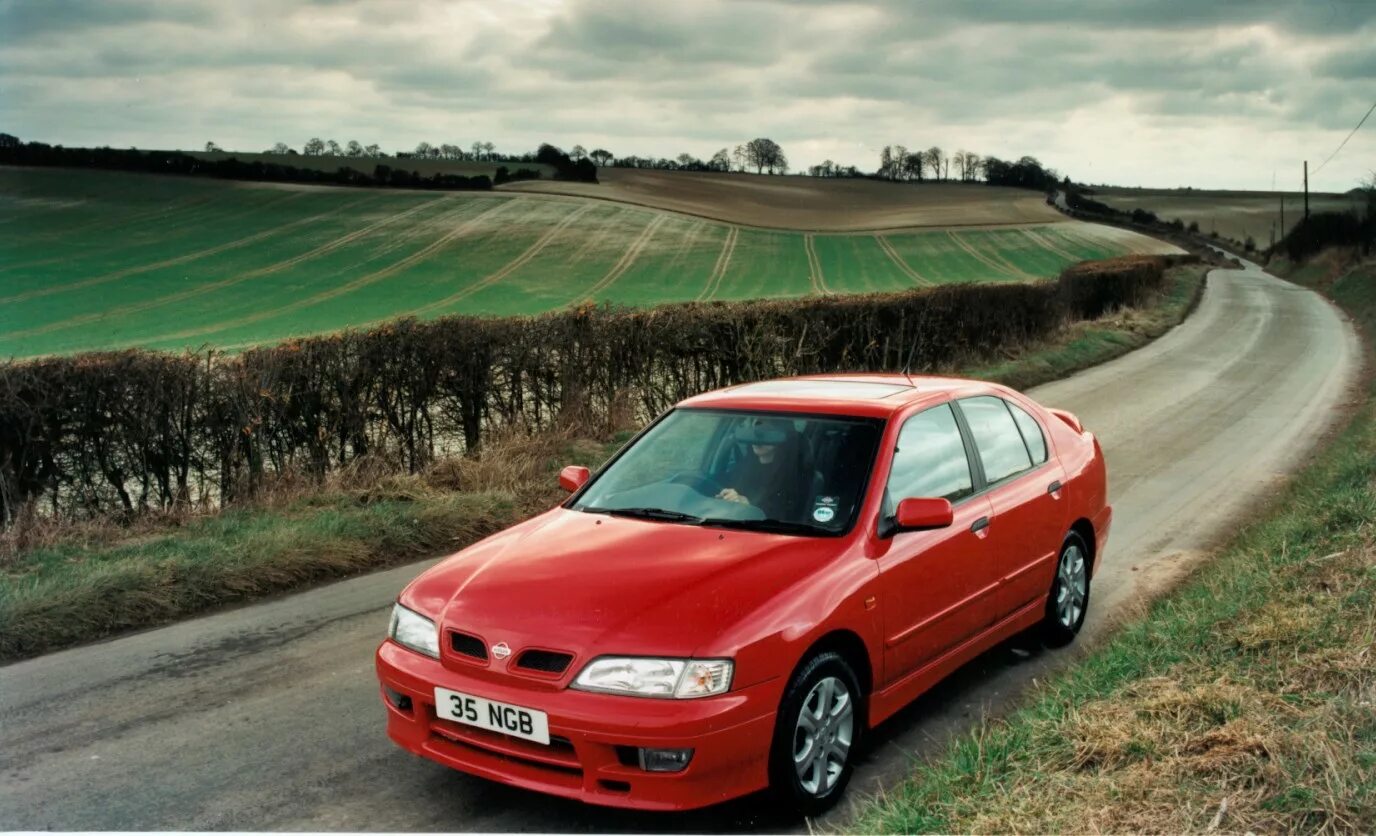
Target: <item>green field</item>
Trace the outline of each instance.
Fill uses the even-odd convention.
[[[0,357],[22,357],[134,346],[171,350],[210,345],[232,350],[291,337],[367,325],[402,316],[533,314],[589,301],[644,306],[676,301],[721,300],[894,290],[952,282],[1021,280],[1051,276],[1075,260],[1163,250],[1162,243],[1113,228],[1067,222],[1028,227],[818,235],[755,229],[609,202],[509,193],[444,193],[281,186],[76,170],[0,168]]]

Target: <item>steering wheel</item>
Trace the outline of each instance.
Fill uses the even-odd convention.
[[[673,484],[681,484],[709,498],[714,498],[725,488],[720,483],[704,474],[686,471],[681,471],[670,478],[669,482]]]

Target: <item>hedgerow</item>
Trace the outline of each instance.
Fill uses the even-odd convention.
[[[570,420],[609,424],[630,412],[643,421],[691,394],[744,381],[815,372],[896,370],[910,360],[913,371],[948,368],[959,361],[998,356],[1013,347],[1049,336],[1068,321],[1093,318],[1117,307],[1136,306],[1162,289],[1168,257],[1135,257],[1071,266],[1056,281],[1025,284],[963,284],[886,294],[676,305],[647,309],[590,306],[528,318],[449,317],[432,321],[403,320],[375,329],[293,341],[232,356],[209,350],[176,355],[135,350],[0,363],[0,527],[11,525],[25,508],[68,518],[118,517],[188,506],[208,507],[250,499],[274,474],[323,476],[365,456],[384,456],[413,473],[440,455],[477,449],[487,434],[516,426],[537,429]]]

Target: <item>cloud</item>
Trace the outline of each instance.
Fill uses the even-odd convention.
[[[224,147],[258,150],[280,140],[297,146],[315,134],[410,149],[420,140],[466,145],[479,138],[516,151],[541,142],[605,146],[620,154],[704,156],[758,134],[778,139],[799,167],[827,158],[872,169],[884,143],[962,148],[1003,156],[1031,154],[1077,177],[1134,184],[1270,187],[1271,171],[1327,155],[1376,96],[1376,6],[1367,0],[1304,3],[1274,0],[1119,0],[1021,0],[831,1],[703,0],[691,4],[653,0],[460,0],[419,4],[401,0],[238,0],[233,4],[190,0],[0,0],[0,122],[11,134],[69,144],[193,148],[212,138]],[[1321,188],[1346,188],[1376,156],[1376,129],[1360,133],[1326,170]]]

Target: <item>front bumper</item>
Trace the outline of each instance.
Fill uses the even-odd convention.
[[[475,679],[389,641],[379,647],[374,661],[382,687],[410,698],[410,711],[398,710],[383,693],[388,736],[402,748],[452,768],[511,785],[601,805],[648,810],[684,810],[711,805],[761,789],[767,785],[767,762],[782,684],[775,679],[716,697],[693,700],[656,699],[534,687],[527,683],[497,683]],[[434,689],[438,686],[547,712],[552,740],[547,746],[441,719],[436,715]],[[618,747],[694,748],[690,766],[677,773],[645,772]]]

